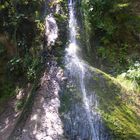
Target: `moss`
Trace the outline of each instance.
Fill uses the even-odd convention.
[[[66,93],[66,90],[65,92],[61,98],[61,107],[59,111],[61,112],[59,113],[67,112],[69,109],[71,102],[71,98],[70,100],[71,97],[69,93]]]
[[[61,114],[65,113],[70,110],[71,105],[77,103],[81,103],[83,101],[82,98],[80,91],[79,91],[75,85],[71,85],[70,83],[67,83],[67,85],[64,89],[61,97],[61,106],[60,110],[59,110]]]
[[[137,111],[136,112],[136,108],[138,109],[135,104],[136,103],[135,99],[132,99],[134,93],[133,93],[121,85],[116,79],[105,73],[97,69],[90,67],[90,71],[92,71],[93,75],[93,79],[91,79],[95,82],[91,82],[92,84],[90,88],[95,91],[99,99],[99,111],[108,128],[109,128],[114,136],[114,138],[112,139],[119,140],[139,140],[140,134],[140,117]],[[128,95],[131,93],[131,96]],[[131,101],[133,102],[128,102]]]
[[[117,4],[117,7],[122,8],[130,6],[129,5],[129,3],[124,3],[122,4]]]
[[[54,15],[56,20],[59,22],[61,22],[67,20],[67,16],[65,15],[55,13]]]

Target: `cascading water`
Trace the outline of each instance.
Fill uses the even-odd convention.
[[[68,136],[71,140],[108,140],[101,131],[105,131],[102,129],[104,129],[100,116],[97,112],[96,109],[98,105],[95,93],[89,93],[85,82],[87,81],[90,76],[90,72],[89,72],[87,67],[88,67],[80,57],[81,53],[79,52],[81,52],[76,39],[78,26],[77,23],[75,15],[75,3],[73,0],[69,0],[69,5],[68,3],[69,11],[69,44],[67,48],[66,49],[65,64],[66,62],[66,69],[69,79],[71,85],[75,87],[77,93],[82,93],[79,95],[73,95],[76,96],[81,96],[81,99],[82,98],[80,102],[74,101],[74,98],[78,98],[76,97],[72,97],[72,103],[70,111],[68,111],[67,115],[64,116],[64,128]]]
[[[66,51],[67,51],[67,64],[68,62],[67,66],[68,70],[72,73],[71,74],[73,73],[73,75],[77,75],[77,71],[78,73],[78,74],[80,82],[81,90],[83,94],[83,102],[85,106],[85,110],[88,118],[87,118],[88,120],[92,131],[90,132],[92,133],[92,140],[95,137],[93,132],[94,130],[92,122],[92,120],[90,112],[90,107],[89,107],[87,95],[84,81],[85,73],[85,68],[83,63],[78,56],[78,50],[79,50],[76,39],[76,34],[77,34],[76,30],[77,24],[76,19],[74,13],[74,5],[72,1],[73,0],[70,0],[69,3],[69,15],[70,13],[69,20],[69,27],[70,39],[70,43]]]

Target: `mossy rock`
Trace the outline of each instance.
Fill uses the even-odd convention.
[[[61,94],[61,106],[60,110],[59,110],[61,114],[65,113],[64,114],[68,112],[71,107],[72,104],[82,103],[83,102],[81,93],[80,92],[78,88],[74,85],[75,83],[72,84],[72,85],[69,83],[68,82],[66,87],[65,85],[65,87]]]
[[[99,111],[107,127],[111,130],[113,137],[114,140],[139,140],[140,136],[140,114],[138,114],[139,110],[139,106],[136,104],[135,99],[132,98],[134,93],[132,92],[134,91],[129,91],[123,87],[121,85],[116,79],[98,69],[89,66],[89,70],[92,74],[94,76],[90,78],[88,84],[87,82],[88,87],[90,90],[95,92],[99,100]]]

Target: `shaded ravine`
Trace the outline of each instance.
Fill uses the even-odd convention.
[[[86,83],[90,78],[91,74],[90,75],[90,71],[88,71],[88,65],[83,62],[80,47],[78,46],[77,39],[77,29],[78,27],[77,22],[75,16],[75,4],[76,4],[73,0],[69,0],[69,44],[66,50],[65,62],[66,68],[66,74],[69,78],[66,89],[64,91],[63,96],[68,96],[70,101],[69,105],[65,107],[63,118],[65,134],[70,140],[109,140],[108,135],[105,130],[105,128],[100,117],[100,114],[96,111],[98,108],[98,101],[94,92],[88,90],[88,87]],[[63,103],[66,104],[66,102]]]

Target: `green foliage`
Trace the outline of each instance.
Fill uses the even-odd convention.
[[[34,58],[28,55],[25,56],[25,57],[21,59],[22,58],[16,57],[14,58],[9,61],[8,66],[8,70],[10,71],[10,75],[16,78],[19,77],[20,77],[24,76],[28,81],[32,81],[36,79],[37,78],[37,74],[38,70],[40,67],[40,58]]]
[[[11,0],[13,1],[9,0],[7,1],[3,1],[1,2],[0,11],[0,33],[6,33],[9,35],[10,39],[14,40],[14,41],[17,45],[17,47],[21,47],[21,45],[24,49],[26,45],[26,51],[28,51],[28,50],[31,46],[34,38],[42,32],[42,30],[40,30],[40,26],[38,26],[38,22],[36,22],[36,20],[41,21],[41,10],[44,0],[35,0],[31,1],[27,0]]]
[[[138,99],[139,93],[138,94],[130,89],[128,84],[125,88],[122,84],[122,81],[119,81],[109,75],[98,69],[90,67],[90,70],[93,74],[93,82],[89,82],[92,83],[88,85],[89,89],[93,90],[96,94],[98,98],[99,102],[99,111],[101,115],[103,120],[104,120],[106,125],[110,130],[111,131],[113,136],[112,140],[139,140],[140,134],[140,125],[139,112],[137,111],[139,108],[139,103]]]
[[[64,21],[68,18],[67,17],[66,15],[55,13],[57,14],[54,14],[55,17],[58,22]]]
[[[36,66],[36,60],[39,59],[37,55],[38,55],[37,50],[39,50],[39,47],[38,47],[41,43],[43,37],[44,27],[42,18],[41,14],[44,2],[46,1],[42,0],[32,0],[34,1],[26,0],[9,0],[5,1],[1,0],[0,11],[0,33],[4,34],[6,33],[11,41],[12,39],[17,48],[17,53],[16,51],[15,57],[10,60],[9,61],[7,67],[10,72],[10,74],[17,77],[20,76],[26,76],[28,80],[33,80],[36,76],[35,72]],[[2,45],[0,45],[0,50],[1,54],[4,51]],[[29,60],[26,59],[26,55],[30,56]],[[35,57],[36,54],[36,58],[34,60],[33,56]],[[32,48],[33,52],[30,51]]]
[[[7,65],[8,69],[13,76],[21,76],[19,75],[23,74],[22,60],[22,59],[18,57],[15,57],[8,62],[8,67]]]
[[[34,57],[33,62],[32,60],[30,65],[28,65],[27,72],[27,79],[30,81],[34,81],[37,77],[37,73],[40,67],[40,60],[39,59],[35,59]]]
[[[137,81],[138,84],[140,84],[140,63],[138,62],[137,62],[132,66],[130,67],[125,76],[127,76],[125,77],[134,81]]]
[[[139,91],[140,85],[140,64],[137,60],[133,65],[130,65],[129,69],[125,72],[124,72],[118,76],[118,79],[125,81],[129,80],[131,82],[128,82],[132,85],[128,85],[126,86],[133,87],[133,90],[138,91]]]
[[[83,10],[85,15],[84,24],[85,22],[85,28],[87,29],[87,33],[90,38],[91,42],[91,47],[93,47],[97,50],[97,54],[100,59],[104,61],[105,60],[111,65],[113,66],[112,69],[114,69],[114,64],[115,62],[116,66],[116,71],[120,71],[119,69],[122,67],[126,69],[129,67],[129,62],[131,58],[128,59],[129,55],[130,55],[136,52],[139,52],[139,40],[137,35],[140,33],[140,20],[139,16],[140,14],[138,9],[135,9],[135,2],[138,6],[137,2],[137,0],[134,1],[126,0],[121,1],[121,0],[90,0],[83,0],[82,3]],[[92,46],[92,42],[94,39],[96,44],[97,42],[97,45]]]

